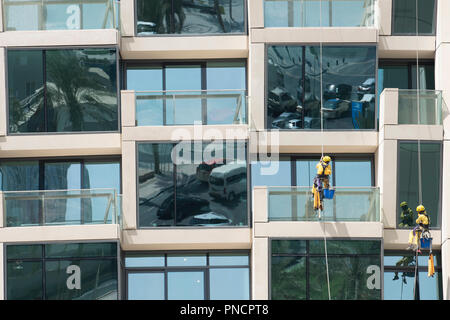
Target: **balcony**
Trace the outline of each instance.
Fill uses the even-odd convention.
[[[442,125],[442,92],[435,90],[410,90],[402,89],[398,91],[398,124],[408,124],[431,125]]]
[[[322,217],[322,221],[345,222],[357,221],[372,222],[380,222],[380,196],[378,187],[334,187],[335,192],[333,199],[324,199]],[[311,187],[268,187],[268,221],[318,221],[318,217],[313,208],[313,199],[311,191]]]
[[[25,31],[48,30],[76,30],[99,29],[118,29],[119,8],[118,3],[114,0],[80,0],[76,1],[66,0],[45,0],[41,1],[19,0],[3,0],[3,31]]]
[[[4,227],[45,226],[62,225],[105,224],[121,224],[121,196],[116,194],[115,189],[85,189],[81,190],[49,190],[27,191],[7,191],[3,192],[3,209],[4,219],[3,223]]]
[[[310,0],[264,0],[264,21],[265,27],[347,27],[373,27],[375,24],[375,0],[330,0],[326,1]],[[322,10],[322,15],[319,14]]]

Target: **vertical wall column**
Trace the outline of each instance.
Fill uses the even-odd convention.
[[[136,159],[136,143],[133,141],[122,141],[122,173],[123,195],[122,203],[123,213],[123,229],[137,229],[137,199],[136,172],[137,168]]]
[[[375,21],[378,21],[379,29],[379,35],[383,35],[381,36],[388,35],[386,36],[391,35],[392,13],[392,0],[380,0],[376,1],[378,4],[378,10],[376,10],[376,12],[377,16]]]
[[[269,250],[268,245],[269,243],[268,238],[257,238],[253,237],[252,252],[252,294],[252,300],[268,300],[269,286],[269,256],[268,258]]]
[[[124,0],[120,1],[120,33],[122,37],[131,37],[135,36],[135,1],[133,0],[122,1]]]
[[[6,100],[6,94],[7,90],[6,85],[6,47],[0,47],[0,136],[6,136],[7,130],[7,106],[8,104]]]

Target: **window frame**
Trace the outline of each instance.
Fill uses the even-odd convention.
[[[155,37],[190,37],[221,36],[228,36],[245,35],[249,35],[248,18],[248,8],[247,1],[243,0],[243,6],[244,10],[243,14],[244,18],[244,31],[237,33],[193,33],[185,34],[181,33],[179,34],[173,33],[161,34],[143,35],[139,35],[137,31],[138,12],[138,8],[137,1],[139,0],[133,0],[134,12],[134,26],[133,31],[135,37],[150,38]],[[171,0],[170,6],[173,5]]]
[[[307,128],[299,129],[274,129],[269,126],[268,117],[268,67],[268,51],[269,47],[274,46],[306,47],[309,46],[319,46],[320,43],[309,42],[301,43],[279,42],[272,42],[268,43],[264,43],[264,122],[265,130],[269,131],[294,132],[317,132],[322,129],[311,129]],[[352,47],[358,47],[371,46],[375,47],[375,64],[374,75],[375,81],[374,114],[374,127],[369,129],[323,129],[324,131],[331,132],[335,131],[338,132],[359,132],[363,131],[374,132],[379,132],[379,126],[377,116],[379,113],[379,102],[378,104],[379,97],[377,96],[378,88],[378,74],[379,54],[378,50],[379,46],[379,42],[373,43],[366,42],[358,43],[353,42],[349,43],[330,42],[322,45],[324,47],[329,46]],[[325,100],[321,102],[324,104]]]
[[[417,32],[407,33],[398,33],[394,32],[394,24],[395,24],[394,20],[395,10],[396,0],[392,0],[391,13],[391,35],[394,36],[417,36]],[[438,3],[434,0],[433,24],[432,29],[433,29],[432,33],[418,33],[418,36],[436,36],[437,20],[437,11]],[[416,12],[416,16],[417,20],[419,18],[417,13]]]
[[[25,46],[7,47],[5,51],[4,64],[5,62],[5,84],[6,90],[5,94],[6,108],[6,135],[9,136],[44,135],[56,135],[79,134],[117,133],[121,133],[122,129],[121,116],[120,73],[120,50],[119,45],[114,45],[76,46],[45,46],[33,47]],[[114,49],[116,57],[116,86],[117,108],[117,130],[111,131],[69,131],[51,132],[47,131],[48,127],[46,100],[47,102],[46,93],[46,71],[45,56],[44,52],[48,50],[80,50],[83,49]],[[11,132],[10,127],[9,82],[8,68],[9,70],[8,53],[10,51],[41,51],[43,54],[43,63],[42,67],[43,73],[44,101],[43,101],[45,113],[44,116],[44,126],[45,130],[41,132]]]
[[[200,271],[204,273],[204,300],[210,300],[210,290],[211,286],[209,272],[212,269],[228,269],[226,268],[238,269],[247,268],[249,273],[249,299],[252,300],[252,265],[251,252],[248,250],[239,249],[235,250],[228,249],[218,250],[180,250],[158,251],[153,250],[147,251],[126,251],[122,256],[122,260],[124,279],[124,285],[123,298],[127,301],[129,296],[128,283],[128,275],[131,273],[164,273],[164,300],[168,300],[168,273],[173,271],[178,272]],[[164,266],[150,267],[125,267],[125,260],[127,257],[153,255],[163,256],[164,260]],[[182,256],[184,255],[188,256],[194,254],[205,255],[206,259],[206,265],[198,266],[168,266],[167,260],[168,256],[174,254]],[[241,255],[243,254],[248,256],[248,265],[210,265],[210,255],[219,254]]]
[[[399,228],[400,218],[401,209],[400,208],[399,196],[400,174],[400,161],[399,163],[400,155],[400,143],[411,143],[417,145],[419,140],[412,140],[403,139],[397,140],[396,155],[397,159],[396,170],[396,191],[395,195],[396,203],[396,210],[395,229],[400,230],[405,230],[405,228]],[[439,176],[439,199],[437,221],[439,225],[435,226],[431,225],[429,229],[432,230],[441,230],[442,226],[442,213],[443,179],[443,175],[442,171],[443,167],[443,147],[444,145],[442,140],[420,140],[420,143],[429,143],[440,144],[440,169],[441,173]],[[416,209],[412,206],[413,215]]]

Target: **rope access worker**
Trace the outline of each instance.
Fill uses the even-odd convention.
[[[331,156],[323,156],[319,162],[316,166],[317,170],[317,174],[315,178],[314,178],[312,191],[314,198],[314,210],[319,210],[317,209],[323,210],[322,202],[323,200],[323,189],[329,189],[329,177],[332,173],[330,161],[331,161]]]
[[[430,222],[429,217],[423,205],[419,205],[416,209],[417,213],[418,213],[418,217],[416,220],[416,225],[412,231],[410,232],[409,239],[409,246],[406,248],[409,250],[418,250],[419,246],[419,240],[422,234],[424,236],[424,232],[428,237],[429,232],[429,228]]]
[[[406,201],[404,201],[400,203],[400,206],[402,210],[400,217],[401,218],[401,222],[399,223],[399,227],[409,227],[414,225],[413,218],[413,212],[411,208],[410,209]]]

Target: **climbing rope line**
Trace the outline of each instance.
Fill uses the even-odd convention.
[[[323,34],[322,21],[322,0],[320,0],[320,11],[319,15],[320,23],[320,66],[319,75],[320,73],[320,107],[321,129],[321,159],[323,159],[324,151],[324,145],[323,114],[323,79],[322,75],[323,71],[323,51],[322,38]],[[324,240],[325,259],[326,269],[327,282],[328,294],[328,299],[331,300],[330,285],[329,272],[329,268],[327,250],[327,240],[325,228],[325,220],[322,221]],[[321,213],[322,210],[319,206],[319,220],[323,219],[322,218]]]

